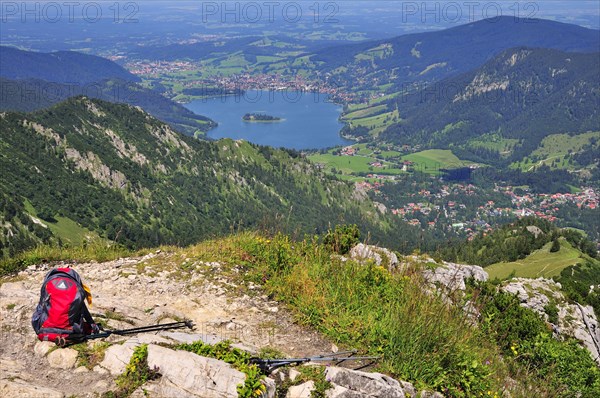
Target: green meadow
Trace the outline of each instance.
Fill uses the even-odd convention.
[[[431,174],[439,174],[439,168],[445,168],[461,167],[475,163],[468,161],[464,161],[460,159],[449,150],[432,149],[405,155],[401,159],[413,162],[416,170]]]
[[[53,222],[42,220],[43,224],[47,226],[55,236],[59,237],[64,242],[73,245],[80,245],[85,240],[94,240],[99,238],[96,233],[82,227],[71,219],[56,215],[53,218],[57,221]],[[25,200],[25,208],[29,214],[37,218],[39,218],[36,210],[29,201]]]
[[[504,279],[513,274],[517,277],[534,278],[543,277],[548,278],[558,276],[563,269],[589,258],[583,254],[562,238],[560,240],[560,251],[552,253],[550,250],[553,242],[550,242],[540,249],[534,252],[525,258],[514,262],[502,263],[493,264],[485,268],[491,279],[495,278]]]

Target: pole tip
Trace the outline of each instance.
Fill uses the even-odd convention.
[[[185,326],[192,330],[194,330],[195,325],[194,324],[192,320],[185,320],[184,322]]]

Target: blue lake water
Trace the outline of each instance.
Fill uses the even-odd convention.
[[[352,142],[342,138],[338,133],[344,125],[337,120],[342,111],[342,106],[327,102],[327,94],[290,91],[258,91],[250,90],[241,95],[235,95],[197,100],[184,105],[189,109],[198,114],[204,115],[219,123],[218,127],[208,132],[208,137],[216,139],[224,138],[243,139],[257,144],[297,149],[317,149],[348,144]],[[241,118],[247,113],[263,113],[284,119],[283,121],[270,123],[244,122]]]

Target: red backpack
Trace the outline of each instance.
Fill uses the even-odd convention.
[[[50,271],[46,276],[41,288],[40,299],[32,318],[32,325],[40,341],[51,341],[63,347],[66,343],[77,343],[85,340],[85,336],[97,330],[96,326],[85,304],[88,295],[91,303],[91,296],[85,288],[77,272],[69,268],[58,268]]]

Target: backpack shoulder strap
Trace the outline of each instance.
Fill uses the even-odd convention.
[[[95,324],[95,322],[92,317],[85,303],[83,303],[82,310],[82,314],[86,322],[91,325]]]

